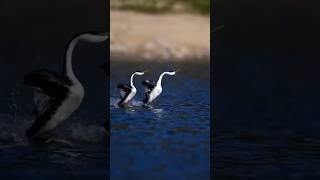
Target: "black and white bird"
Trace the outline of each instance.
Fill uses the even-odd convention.
[[[88,32],[75,35],[68,44],[65,54],[65,56],[62,75],[48,70],[40,70],[28,73],[24,77],[24,84],[35,88],[34,100],[35,102],[35,114],[36,118],[33,124],[26,132],[26,136],[32,141],[37,142],[41,141],[47,142],[52,136],[54,130],[70,117],[71,114],[78,109],[84,97],[85,92],[82,85],[74,73],[72,63],[72,57],[73,51],[77,44],[82,41],[85,42],[98,43],[106,41],[108,37],[107,33]]]
[[[127,104],[135,95],[137,91],[133,83],[133,77],[136,75],[144,75],[144,72],[142,71],[137,71],[132,74],[130,80],[130,84],[120,84],[117,86],[120,90],[120,98],[121,98],[119,102],[118,103],[119,106],[123,106]]]
[[[145,97],[143,101],[144,104],[149,104],[154,100],[161,94],[162,90],[162,84],[161,86],[163,76],[166,75],[175,75],[176,72],[174,71],[170,71],[166,72],[163,72],[160,76],[157,82],[153,82],[146,80],[141,83],[146,86]]]

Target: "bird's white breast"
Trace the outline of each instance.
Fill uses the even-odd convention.
[[[162,92],[162,88],[160,86],[157,86],[150,92],[148,102],[149,103],[151,102],[158,97],[161,93]]]
[[[124,103],[128,103],[128,101],[130,101],[135,95],[137,91],[135,88],[133,88],[128,96],[125,100]]]
[[[57,109],[57,110],[52,117],[48,122],[45,127],[44,130],[48,130],[53,129],[68,118],[69,118],[72,113],[78,109],[84,97],[84,89],[80,83],[78,83],[70,87],[68,96],[66,98],[62,103]]]

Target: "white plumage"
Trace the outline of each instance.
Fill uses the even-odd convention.
[[[142,82],[147,88],[146,92],[145,93],[145,97],[143,101],[145,104],[149,104],[157,98],[162,92],[162,79],[164,75],[175,75],[176,72],[174,71],[170,71],[166,72],[163,72],[160,76],[157,82],[151,82],[147,80],[146,80]]]

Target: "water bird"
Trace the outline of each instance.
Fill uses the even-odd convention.
[[[77,44],[82,41],[85,42],[96,43],[105,42],[108,38],[107,33],[91,32],[86,32],[77,35],[72,38],[67,45],[63,66],[63,72],[60,74],[47,70],[39,70],[28,73],[24,76],[24,84],[33,87],[35,90],[34,98],[35,106],[34,114],[36,118],[33,124],[26,132],[26,137],[33,142],[48,142],[51,138],[55,129],[63,122],[70,117],[71,114],[78,109],[84,97],[85,92],[82,85],[74,73],[72,63],[72,57],[73,51]]]
[[[148,89],[145,92],[145,97],[143,101],[144,104],[149,104],[154,100],[161,94],[162,90],[162,84],[161,86],[163,76],[166,75],[171,75],[171,76],[176,74],[176,71],[166,71],[168,72],[163,72],[160,76],[157,82],[152,82],[148,80],[145,80],[141,83]]]
[[[143,74],[147,71],[135,71],[131,76],[130,80],[130,84],[120,84],[117,86],[120,90],[120,98],[121,98],[119,102],[118,103],[119,106],[123,106],[127,104],[135,95],[137,91],[133,83],[133,77],[136,75],[145,75]]]

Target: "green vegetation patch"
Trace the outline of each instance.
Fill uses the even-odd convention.
[[[210,12],[210,0],[111,0],[111,7],[123,10],[132,10],[141,12],[152,13],[157,13],[172,12],[176,11],[195,12],[205,14],[209,14]]]
[[[210,4],[211,6],[210,0],[180,0],[183,1],[187,4],[193,9],[198,12],[205,14],[210,14]]]

